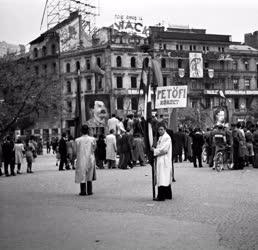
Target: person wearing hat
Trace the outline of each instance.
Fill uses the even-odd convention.
[[[79,183],[80,185],[80,191],[79,195],[91,195],[93,194],[92,189],[92,181],[96,180],[96,163],[95,156],[94,152],[96,148],[96,141],[94,137],[89,136],[89,128],[87,125],[83,125],[81,129],[82,136],[76,139],[75,142],[76,167],[75,170],[75,183]]]

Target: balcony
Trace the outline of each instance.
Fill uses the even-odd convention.
[[[122,88],[115,88],[114,90],[113,88],[113,93],[116,95],[138,95],[139,93],[139,88],[128,88],[130,89]],[[143,90],[140,90],[140,94],[143,95]]]

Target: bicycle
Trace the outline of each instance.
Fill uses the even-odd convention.
[[[223,150],[219,150],[216,155],[214,165],[215,163],[215,169],[219,172],[220,172],[227,167],[227,169],[231,170],[233,169],[233,165],[229,158],[230,154],[230,146],[228,146]]]

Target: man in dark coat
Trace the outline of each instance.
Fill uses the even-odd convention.
[[[199,166],[200,168],[203,167],[202,164],[202,149],[204,142],[203,134],[202,133],[200,129],[201,128],[196,128],[193,134],[192,135],[193,145],[192,143],[193,155],[193,164],[196,169],[197,165],[197,161],[196,160],[198,159]]]
[[[181,128],[179,128],[178,133],[177,131],[174,135],[175,144],[174,149],[175,154],[174,157],[174,161],[177,162],[182,162],[182,156],[183,148],[185,144],[185,134],[183,133]]]
[[[66,133],[62,133],[62,136],[59,142],[59,147],[58,149],[60,154],[60,158],[59,171],[63,171],[64,170],[63,167],[65,163],[65,165],[67,170],[71,169],[70,168],[67,161],[67,152],[66,139],[65,141],[66,137]]]
[[[119,141],[119,145],[120,157],[119,161],[118,168],[124,169],[128,169],[133,167],[132,162],[132,158],[133,140],[133,136],[134,135],[130,134],[130,130],[129,126],[126,130],[126,133],[122,135],[122,137]]]
[[[7,178],[9,175],[8,167],[10,164],[11,175],[15,176],[14,167],[15,169],[15,158],[14,143],[9,136],[7,136],[5,142],[3,143],[2,150],[3,157],[4,161],[4,165],[5,175]]]
[[[104,139],[104,135],[102,133],[99,137],[99,139],[97,141],[97,146],[95,152],[96,164],[98,168],[103,169],[104,169],[104,164],[102,163],[106,162],[106,144]]]

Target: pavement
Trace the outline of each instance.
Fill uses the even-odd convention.
[[[33,166],[34,174],[25,173],[25,163],[23,167],[24,174],[13,177],[0,177],[0,249],[7,250],[25,249],[30,250],[80,250],[103,249],[111,250],[136,249],[192,249],[214,250],[219,249],[234,249],[253,250],[258,249],[258,170],[250,167],[237,171],[226,170],[219,173],[207,167],[201,168],[193,168],[191,164],[186,162],[175,164],[175,171],[176,183],[172,184],[173,199],[165,202],[156,202],[152,200],[151,173],[151,166],[139,167],[128,170],[113,169],[97,170],[97,181],[93,183],[93,196],[79,196],[79,185],[74,183],[74,170],[58,172],[53,155],[44,155],[37,158]]]

